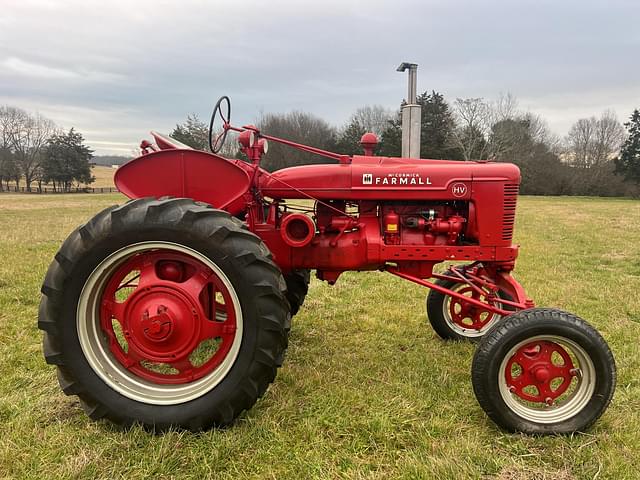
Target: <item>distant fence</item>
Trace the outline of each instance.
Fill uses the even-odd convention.
[[[67,190],[55,189],[52,187],[32,187],[30,191],[25,187],[10,186],[8,187],[4,186],[0,191],[0,193],[15,193],[38,194],[46,194],[79,193],[111,193],[118,192],[117,188],[113,187],[74,187]]]

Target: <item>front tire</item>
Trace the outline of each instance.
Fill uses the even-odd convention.
[[[435,290],[430,290],[426,300],[427,317],[434,331],[444,340],[468,341],[477,342],[494,325],[502,318],[500,315],[468,304]],[[441,279],[437,279],[434,283],[438,285],[477,300],[487,300],[482,296],[471,287],[465,283]],[[504,292],[498,290],[498,296],[507,300],[511,300],[510,296]],[[445,273],[452,275],[450,271]]]
[[[477,400],[490,418],[501,427],[509,431],[533,434],[563,434],[586,430],[600,417],[610,403],[616,384],[616,370],[613,356],[606,342],[596,330],[579,317],[557,309],[536,308],[517,312],[506,317],[482,339],[474,356],[472,366],[472,383]]]
[[[289,320],[289,306],[284,296],[286,287],[282,275],[261,240],[228,214],[188,199],[142,199],[105,210],[70,235],[56,255],[44,279],[38,326],[44,330],[44,352],[47,362],[57,366],[59,382],[65,394],[78,395],[84,408],[92,419],[105,418],[122,425],[137,423],[159,430],[178,427],[193,430],[230,424],[243,410],[252,406],[272,382],[286,346],[286,326]]]

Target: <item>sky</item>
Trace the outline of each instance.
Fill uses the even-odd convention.
[[[482,97],[488,100],[508,92],[517,97],[521,109],[542,115],[555,133],[563,137],[576,120],[612,109],[623,122],[640,103],[640,0],[504,0],[342,1],[248,0],[171,1],[153,0],[0,0],[0,103],[47,115],[62,128],[76,127],[96,153],[130,155],[150,130],[169,132],[191,112],[207,122],[217,97],[228,94],[232,101],[232,123],[242,125],[256,121],[262,112],[308,111],[338,126],[345,124],[353,111],[362,106],[378,104],[395,110],[406,96],[407,74],[395,72],[401,61],[418,63],[418,92],[435,89],[448,99]]]

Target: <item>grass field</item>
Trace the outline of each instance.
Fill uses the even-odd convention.
[[[473,345],[442,343],[426,324],[423,289],[383,273],[345,274],[334,287],[313,280],[307,300],[294,322],[287,359],[274,384],[252,410],[243,414],[232,428],[195,434],[179,432],[153,436],[139,428],[124,430],[105,423],[90,422],[75,399],[60,393],[53,368],[44,364],[36,322],[40,283],[51,259],[69,231],[102,208],[123,200],[116,195],[0,196],[0,478],[311,478],[493,478],[506,479],[638,478],[640,458],[640,202],[630,200],[570,198],[521,198],[515,241],[524,245],[515,274],[538,304],[571,310],[594,324],[609,342],[617,359],[619,382],[612,406],[588,433],[565,437],[538,438],[503,433],[488,420],[474,398],[469,378]]]
[[[115,186],[113,181],[113,177],[116,171],[117,170],[109,166],[104,166],[96,165],[91,168],[91,174],[95,177],[95,181],[88,186],[95,188],[108,187],[114,188]]]

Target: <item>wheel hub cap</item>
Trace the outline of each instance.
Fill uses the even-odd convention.
[[[464,330],[481,331],[487,327],[497,316],[488,310],[476,306],[452,296],[449,306],[448,314],[454,325]],[[478,301],[486,301],[492,304],[496,303],[488,300],[486,296],[481,294],[470,286],[466,286],[457,290],[458,293]]]
[[[200,323],[196,305],[183,293],[178,290],[164,287],[151,287],[147,290],[133,295],[128,301],[124,316],[124,322],[125,334],[128,338],[130,348],[135,348],[159,362],[163,362],[180,355],[195,348],[194,343],[198,341]]]
[[[569,388],[575,369],[572,359],[564,348],[557,343],[550,341],[539,341],[524,345],[517,350],[507,363],[505,371],[506,382],[509,390],[524,400],[532,402],[543,402],[549,404],[562,395]]]
[[[236,311],[227,307],[232,301],[229,290],[211,268],[189,255],[160,250],[155,250],[130,257],[109,278],[103,294],[101,317],[101,328],[107,337],[110,351],[120,364],[135,375],[158,384],[178,384],[192,382],[212,372],[223,363],[233,344],[236,333]],[[117,330],[122,330],[120,339]]]

